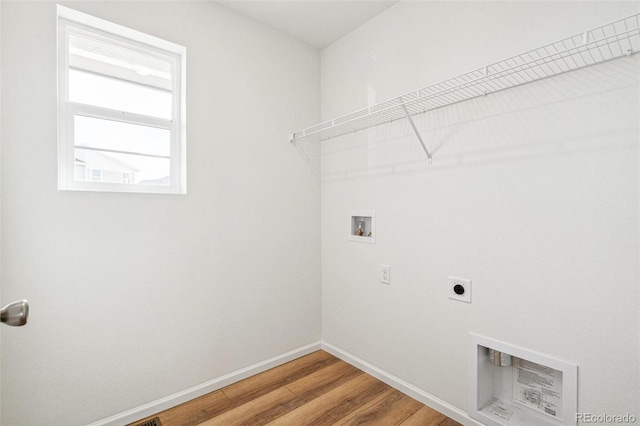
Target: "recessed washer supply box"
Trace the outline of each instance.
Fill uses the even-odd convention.
[[[518,426],[548,425],[555,426],[576,424],[577,402],[577,365],[566,362],[515,346],[470,333],[469,370],[469,405],[468,410],[470,417],[486,425],[499,426],[499,425]],[[507,355],[511,362],[500,362],[499,355]]]
[[[350,213],[350,227],[348,239],[354,241],[370,243],[376,243],[375,224],[375,211],[371,210],[352,210]]]

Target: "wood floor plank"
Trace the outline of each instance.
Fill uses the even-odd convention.
[[[326,367],[340,360],[324,351],[316,351],[304,357],[302,357],[236,383],[228,386],[222,389],[226,396],[235,404],[240,404],[269,393],[279,387],[284,386],[310,374]]]
[[[303,401],[309,401],[322,395],[356,377],[364,373],[355,367],[341,360],[327,367],[317,371],[286,386]]]
[[[448,418],[441,413],[426,406],[424,406],[406,420],[399,425],[404,426],[435,426],[441,424],[439,423]]]
[[[294,409],[301,404],[296,403],[297,396],[284,386],[269,393],[235,408],[205,422],[201,423],[201,426],[233,426],[246,425],[257,426],[266,424],[273,420]]]
[[[335,425],[343,426],[366,425],[379,425],[392,426],[399,425],[423,407],[423,404],[397,390],[392,388],[381,395],[358,409],[340,421]]]
[[[273,421],[270,425],[274,426],[278,425],[315,426],[332,425],[345,417],[362,405],[389,389],[390,387],[377,379],[366,374],[361,374],[353,379],[322,395],[293,411]]]
[[[444,417],[438,424],[438,426],[464,426],[450,418],[446,417],[447,416],[441,415]]]
[[[155,417],[159,417],[164,426],[178,425],[183,426],[194,426],[223,413],[233,408],[233,405],[223,392],[219,390],[205,395],[173,408],[141,420],[134,424],[143,423]]]

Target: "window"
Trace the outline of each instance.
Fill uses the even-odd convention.
[[[186,48],[58,5],[58,115],[59,123],[58,146],[58,188],[62,190],[75,190],[174,193],[186,193],[185,104]]]

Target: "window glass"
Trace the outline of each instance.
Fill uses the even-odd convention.
[[[164,186],[169,185],[170,167],[170,131],[158,128],[76,115],[74,128],[75,134],[75,154],[76,162],[80,161],[87,169],[92,171],[91,179],[87,179],[87,173],[76,175],[76,180],[85,180],[131,184],[159,185]],[[103,172],[99,179],[94,177],[96,169]]]
[[[75,147],[80,146],[104,150],[112,150],[151,156],[163,156],[168,158],[170,154],[170,130],[105,119],[75,115],[74,135]]]
[[[164,90],[98,74],[78,70],[69,69],[69,101],[74,102],[161,118],[170,120],[172,116],[172,97],[171,92]]]
[[[117,153],[105,151],[98,151],[76,148],[75,152],[76,166],[75,179],[79,181],[87,181],[156,186],[164,187],[170,185],[170,163],[168,158],[147,157],[133,154]]]
[[[105,36],[72,33],[68,34],[68,68],[83,70],[116,77],[121,79],[140,83],[149,86],[167,90],[171,90],[172,72],[171,59],[148,53],[129,47],[123,42],[117,43],[116,39],[109,41],[105,40]]]

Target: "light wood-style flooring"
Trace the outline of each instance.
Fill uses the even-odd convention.
[[[372,425],[389,426],[393,425],[412,426],[418,425],[457,426],[461,425],[336,357],[323,351],[318,351],[228,386],[181,405],[131,424],[138,425],[154,424],[149,421],[157,417],[163,426],[218,425],[222,426],[245,425],[251,426],[262,425],[294,426],[311,425]]]

